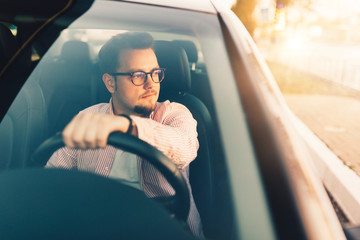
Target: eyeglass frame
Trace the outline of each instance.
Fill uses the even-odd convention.
[[[153,80],[152,73],[157,70],[162,70],[165,76],[165,72],[166,68],[156,68],[151,71],[152,72],[139,71],[129,72],[125,72],[109,73],[109,75],[116,76],[130,76],[130,79],[132,83],[136,86],[141,86],[145,84],[147,82],[148,78],[148,74],[150,74],[150,76],[151,80],[155,83],[161,83],[164,79],[166,77],[164,77],[158,82],[156,82]],[[135,73],[137,73],[140,72],[144,73],[146,77],[143,83],[142,84],[138,85],[135,84],[132,78]]]

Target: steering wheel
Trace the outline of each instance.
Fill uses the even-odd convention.
[[[174,163],[161,152],[154,147],[136,137],[120,132],[114,132],[109,135],[107,144],[112,146],[137,155],[152,164],[165,178],[175,190],[175,195],[168,197],[159,197],[153,198],[162,204],[180,220],[186,221],[189,213],[190,205],[190,196],[188,187],[183,176]],[[35,151],[32,156],[31,162],[33,166],[39,166],[43,167],[51,156],[56,150],[65,146],[60,132],[44,141]]]

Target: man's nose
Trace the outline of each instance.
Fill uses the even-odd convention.
[[[155,84],[151,77],[151,73],[147,73],[146,76],[146,80],[144,86],[144,88],[153,88]]]

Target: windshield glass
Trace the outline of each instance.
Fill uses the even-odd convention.
[[[2,156],[7,161],[2,161],[3,169],[9,168],[24,167],[34,150],[42,141],[58,132],[63,130],[67,123],[80,111],[92,105],[103,102],[108,103],[111,97],[102,80],[98,60],[98,53],[103,44],[114,35],[130,31],[145,31],[151,34],[155,41],[175,41],[187,51],[181,44],[190,44],[195,47],[192,52],[187,52],[191,72],[193,76],[191,92],[196,94],[207,106],[213,115],[214,109],[211,96],[209,96],[210,84],[207,76],[206,51],[210,52],[215,47],[222,46],[218,23],[215,15],[135,4],[108,2],[95,2],[91,9],[67,28],[63,30],[56,41],[41,59],[15,100],[0,125],[2,149]],[[19,151],[18,147],[26,144],[26,149]],[[26,120],[17,120],[18,117],[29,118]],[[12,141],[8,141],[7,136],[13,136]],[[61,19],[55,23],[61,25]],[[36,54],[36,42],[33,49]],[[14,126],[18,122],[23,126]],[[226,51],[220,48],[224,55]],[[219,68],[215,65],[214,71]],[[229,65],[227,70],[231,71]],[[163,21],[164,17],[168,21]]]
[[[157,106],[167,100],[178,102],[182,99],[187,98],[183,102],[192,117],[190,122],[196,136],[190,143],[197,149],[190,151],[192,159],[187,162],[174,162],[186,179],[186,184],[191,184],[194,200],[200,202],[198,206],[200,214],[206,214],[212,203],[206,195],[202,196],[196,192],[202,192],[205,184],[210,186],[213,176],[218,177],[216,192],[224,199],[217,204],[217,211],[222,211],[219,221],[230,227],[230,206],[226,201],[229,190],[226,177],[221,137],[217,123],[216,106],[213,97],[213,86],[223,85],[230,88],[226,96],[217,92],[218,104],[227,104],[227,96],[238,101],[239,97],[236,88],[231,88],[232,85],[219,83],[224,80],[235,83],[217,14],[131,3],[107,1],[96,1],[85,14],[73,22],[69,27],[62,18],[55,20],[53,27],[45,30],[33,43],[33,56],[38,62],[10,107],[0,124],[1,170],[19,169],[34,165],[43,167],[47,163],[31,157],[40,144],[50,137],[61,132],[78,113],[95,105],[115,109],[108,86],[103,79],[112,77],[116,74],[125,75],[131,84],[136,86],[148,83],[150,77],[154,83],[161,85]],[[154,50],[159,64],[147,70],[137,69],[122,72],[116,71],[103,73],[99,61],[99,51],[114,35],[129,33],[147,32],[154,41]],[[137,188],[142,180],[133,157],[116,152],[112,163],[107,166],[91,162],[83,170],[111,177],[123,176],[125,172],[114,172],[112,167],[123,164],[120,160],[129,159],[132,164],[126,165],[127,173],[134,174]],[[47,35],[54,35],[54,29],[62,29],[57,38],[50,48],[44,51],[44,42],[50,41]],[[97,156],[96,150],[76,151],[76,154],[83,156]],[[178,141],[181,132],[177,132],[169,141]],[[150,91],[140,97],[151,99],[153,92]],[[189,169],[200,174],[189,178]],[[162,119],[158,118],[158,122],[171,121],[170,117]],[[225,235],[230,233],[225,225],[222,230]],[[131,120],[124,133],[131,131]],[[139,119],[131,115],[137,127]],[[173,56],[175,60],[166,57],[176,50]],[[149,114],[155,120],[157,116]],[[183,150],[176,150],[183,155]],[[167,151],[160,148],[165,155]],[[193,184],[198,178],[200,182]],[[180,148],[184,145],[177,143]],[[129,93],[123,90],[124,95]],[[185,126],[184,131],[189,131]],[[139,76],[140,80],[134,77]],[[128,180],[134,176],[129,176]],[[149,190],[144,191],[148,194]]]

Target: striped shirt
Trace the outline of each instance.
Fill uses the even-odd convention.
[[[151,113],[149,118],[145,118],[137,116],[131,116],[132,120],[136,124],[139,138],[155,147],[167,156],[179,169],[183,175],[186,181],[190,191],[190,210],[187,222],[188,227],[194,235],[199,237],[203,237],[201,222],[191,191],[189,180],[189,165],[196,157],[199,146],[197,138],[197,133],[196,129],[197,123],[188,109],[184,106],[178,103],[166,101],[161,103],[157,103],[155,110]],[[54,153],[46,165],[46,167],[55,167],[71,169],[77,169],[91,172],[108,177],[114,161],[117,150],[111,146],[105,147],[107,148],[86,150],[71,149],[66,147],[59,150]],[[175,191],[160,173],[146,161],[138,158],[138,165],[139,181],[144,192],[149,197],[154,197],[174,195]],[[90,107],[80,112],[100,112],[113,114],[112,104],[106,103],[102,103]]]

